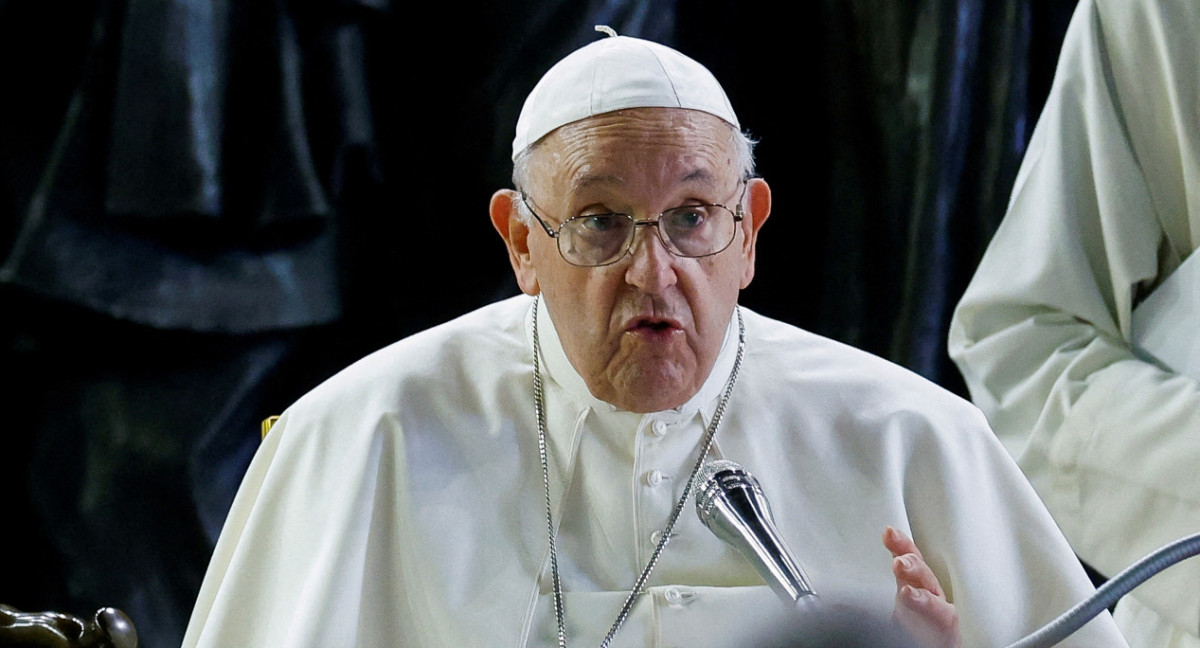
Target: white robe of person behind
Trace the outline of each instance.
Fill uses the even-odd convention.
[[[1136,350],[1133,313],[1200,245],[1200,3],[1190,0],[1080,0],[1067,32],[1054,82],[1019,172],[1007,213],[956,310],[950,328],[949,346],[975,401],[1044,500],[1080,558],[1110,577],[1162,546],[1200,530],[1200,381],[1164,367]],[[1200,562],[1188,559],[1155,576],[1118,602],[1115,617],[1134,648],[1200,648]],[[1198,322],[1184,322],[1175,334],[1195,338]]]

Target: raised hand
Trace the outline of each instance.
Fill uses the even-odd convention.
[[[962,643],[958,623],[958,613],[953,604],[949,602],[936,576],[926,563],[915,543],[901,531],[889,526],[883,534],[883,543],[893,556],[892,570],[896,579],[897,589],[893,615],[905,630],[913,636],[921,646],[928,648],[960,648]]]

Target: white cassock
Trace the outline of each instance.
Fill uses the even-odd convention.
[[[213,557],[184,646],[446,646],[547,646],[556,644],[543,483],[533,406],[531,298],[522,296],[500,302],[396,343],[351,366],[291,406],[271,431],[247,473]],[[778,528],[822,595],[887,615],[892,607],[895,585],[881,535],[886,524],[911,533],[961,613],[965,647],[1004,646],[1035,629],[1092,592],[1081,568],[1036,496],[974,407],[903,369],[848,347],[745,310],[745,362],[709,456],[735,461],[757,477],[773,508]],[[597,646],[609,628],[680,494],[736,355],[736,322],[732,322],[714,370],[698,394],[678,409],[648,414],[626,413],[592,397],[568,362],[543,307],[539,326],[544,366],[552,500],[570,646]],[[797,614],[780,602],[746,561],[701,525],[689,501],[646,589],[612,643],[614,647],[747,645],[741,637]],[[1064,646],[1124,646],[1106,613]]]
[[[974,399],[1041,495],[1080,557],[1109,577],[1166,543],[1200,530],[1200,382],[1157,365],[1134,352],[1132,314],[1136,306],[1179,267],[1200,243],[1200,3],[1192,0],[1082,0],[1066,35],[1053,87],[1020,169],[1008,212],[953,318],[949,350],[962,370]],[[1200,563],[1192,559],[1170,568],[1136,589],[1118,605],[1117,621],[1133,646],[1144,648],[1200,648]],[[1200,322],[1180,322],[1176,334],[1195,338]]]

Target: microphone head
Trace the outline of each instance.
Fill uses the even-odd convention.
[[[697,515],[705,526],[712,529],[724,538],[724,534],[714,529],[714,523],[722,523],[718,518],[729,515],[729,511],[718,511],[720,501],[725,500],[727,505],[730,492],[741,489],[758,498],[762,498],[762,491],[756,479],[735,462],[727,460],[714,460],[704,465],[699,473],[696,500]],[[766,515],[771,515],[768,509]]]
[[[726,471],[732,471],[745,473],[744,469],[737,463],[729,460],[719,459],[708,462],[702,467],[698,479],[698,484],[706,484],[714,479],[717,474]]]
[[[807,578],[776,530],[770,507],[757,480],[736,463],[726,460],[715,460],[702,467],[696,494],[696,508],[699,519],[717,537],[738,551],[750,562],[782,599],[795,603],[803,597],[816,595]]]

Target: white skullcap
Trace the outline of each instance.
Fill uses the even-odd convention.
[[[699,63],[675,50],[646,40],[616,35],[608,27],[597,26],[597,31],[606,31],[610,36],[580,48],[558,62],[539,81],[527,98],[518,119],[513,144],[513,158],[556,128],[581,119],[612,111],[631,108],[660,107],[693,109],[712,114],[740,130],[739,122],[723,89],[709,70]]]

